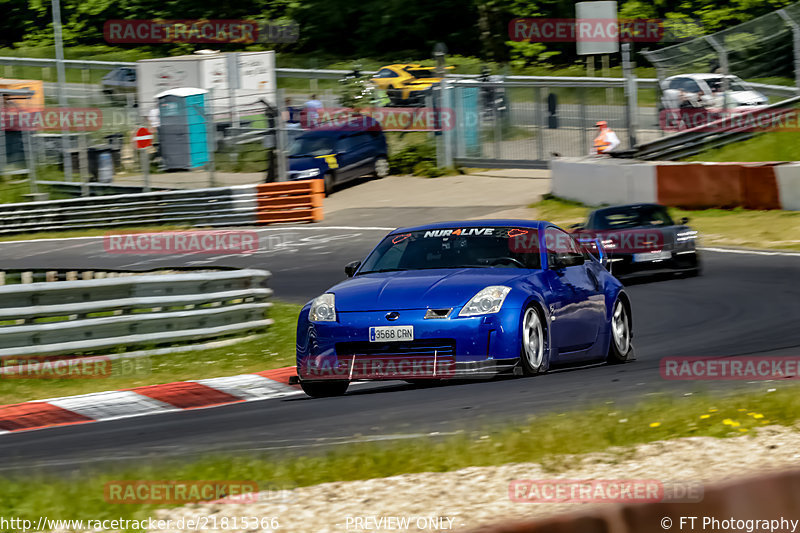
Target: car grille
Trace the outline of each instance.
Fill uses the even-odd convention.
[[[339,357],[381,357],[392,356],[432,358],[437,357],[455,357],[455,341],[451,339],[427,339],[404,342],[375,343],[371,342],[342,342],[336,344],[336,352]]]

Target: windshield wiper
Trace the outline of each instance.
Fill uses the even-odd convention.
[[[383,269],[368,271],[364,271],[358,272],[358,275],[364,274],[389,272],[402,271],[408,270],[409,269],[393,268],[386,268],[388,269]]]

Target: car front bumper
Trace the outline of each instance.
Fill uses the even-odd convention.
[[[336,322],[309,322],[305,309],[298,322],[297,371],[301,379],[310,380],[326,379],[369,380],[463,379],[487,377],[512,370],[518,361],[520,353],[520,309],[503,309],[499,313],[474,317],[457,317],[457,308],[448,319],[425,319],[425,309],[399,311],[400,317],[392,322],[385,317],[389,311],[338,312]],[[369,331],[372,326],[414,326],[414,341],[370,342]]]

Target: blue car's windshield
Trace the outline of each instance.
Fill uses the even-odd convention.
[[[404,270],[460,268],[519,268],[540,269],[539,241],[537,230],[529,228],[497,227],[470,227],[426,230],[390,235],[382,241],[364,263],[358,274]]]
[[[316,156],[333,154],[334,142],[333,137],[323,136],[298,137],[290,147],[289,152],[289,157]]]

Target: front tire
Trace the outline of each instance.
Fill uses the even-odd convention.
[[[335,180],[333,174],[330,172],[325,173],[323,180],[324,182],[324,190],[325,198],[332,194],[335,186]]]
[[[349,381],[336,380],[324,381],[302,381],[301,379],[300,383],[302,390],[309,396],[313,398],[319,398],[341,396],[345,394],[349,386]]]
[[[633,353],[632,338],[632,324],[629,311],[627,307],[621,298],[617,297],[613,309],[610,324],[611,336],[607,361],[610,364],[620,364],[626,362]]]
[[[544,324],[543,315],[536,306],[530,306],[525,309],[522,318],[522,328],[521,332],[522,342],[520,360],[524,376],[530,376],[543,373],[547,371],[549,367],[549,344],[547,340],[547,332]]]

